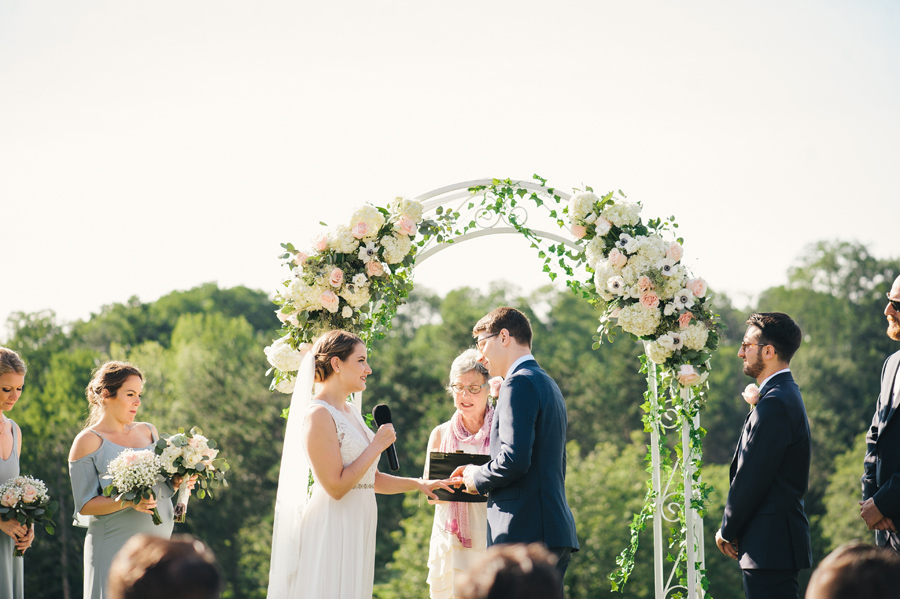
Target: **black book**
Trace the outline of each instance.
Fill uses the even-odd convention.
[[[464,453],[460,451],[451,453],[439,452],[429,452],[429,466],[428,479],[448,479],[455,469],[464,465],[482,465],[490,461],[490,455]],[[487,497],[465,492],[463,485],[451,492],[438,488],[434,492],[441,501],[469,502],[487,502]]]

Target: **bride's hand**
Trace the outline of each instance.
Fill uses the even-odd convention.
[[[392,424],[388,423],[389,424],[384,424],[379,427],[372,442],[375,446],[381,448],[378,450],[383,451],[396,441],[396,433]]]
[[[419,479],[419,490],[431,499],[434,500],[438,500],[438,497],[434,494],[434,490],[439,488],[451,492],[454,490],[443,480],[425,480]]]

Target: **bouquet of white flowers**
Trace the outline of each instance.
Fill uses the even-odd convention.
[[[137,505],[144,499],[151,499],[155,497],[152,487],[166,479],[161,475],[162,463],[159,457],[151,450],[141,450],[127,449],[109,463],[106,478],[112,479],[112,483],[103,490],[103,494],[108,497],[115,497],[116,501],[129,502]],[[156,526],[163,523],[158,511],[155,507],[152,512],[153,522]]]
[[[230,468],[225,458],[217,458],[219,452],[215,441],[204,436],[199,428],[193,426],[187,434],[182,427],[178,429],[178,435],[161,435],[155,450],[160,459],[164,476],[170,479],[180,475],[183,479],[175,506],[175,520],[180,523],[185,521],[187,506],[190,495],[190,488],[186,481],[190,477],[195,475],[199,478],[200,488],[197,494],[202,499],[208,494],[212,497],[211,488],[221,483],[226,486],[225,472]]]
[[[45,529],[49,534],[53,534],[55,526],[51,519],[57,508],[57,502],[51,502],[45,485],[41,480],[28,476],[19,476],[5,482],[0,488],[0,518],[7,521],[15,519],[24,526],[29,527],[36,522],[42,523]],[[21,557],[24,552],[14,548],[14,556]]]

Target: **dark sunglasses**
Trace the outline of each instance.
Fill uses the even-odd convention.
[[[887,295],[888,302],[894,310],[895,311],[900,312],[900,300],[897,300],[891,299],[889,292]]]

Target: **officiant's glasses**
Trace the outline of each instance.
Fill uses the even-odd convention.
[[[900,312],[900,300],[895,300],[891,298],[889,293],[888,292],[887,297],[888,301],[894,311]]]
[[[489,385],[487,382],[481,385],[470,385],[466,386],[457,384],[450,385],[450,388],[454,393],[461,394],[467,391],[470,395],[474,395],[480,392],[482,388],[483,388]]]

